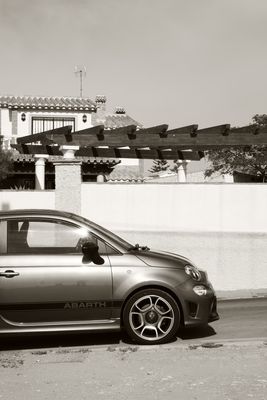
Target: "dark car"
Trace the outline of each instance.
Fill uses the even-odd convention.
[[[187,258],[171,253],[155,251],[136,245],[132,245],[106,229],[77,215],[65,212],[46,210],[15,210],[0,213],[0,334],[12,334],[46,332],[89,331],[107,331],[124,329],[134,342],[145,344],[155,344],[167,342],[173,338],[180,326],[193,326],[202,325],[218,319],[215,294],[205,272],[199,271]]]

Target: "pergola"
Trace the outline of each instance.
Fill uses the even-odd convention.
[[[78,152],[93,157],[132,158],[159,158],[174,159],[178,158],[183,159],[184,151],[187,157],[193,156],[195,160],[194,152],[202,152],[206,150],[230,146],[244,146],[254,144],[267,144],[267,127],[256,127],[252,125],[246,126],[239,128],[231,128],[229,124],[214,126],[203,129],[198,129],[198,125],[191,125],[179,128],[168,130],[168,125],[164,124],[144,129],[136,129],[136,125],[130,125],[125,127],[108,130],[101,125],[75,132],[71,132],[72,126],[67,126],[31,135],[20,137],[17,140],[18,145],[13,145],[20,153],[33,154],[42,152],[53,155],[60,155],[60,146],[79,146]]]
[[[83,157],[98,159],[148,159],[177,160],[182,163],[193,160],[200,160],[204,155],[204,151],[232,146],[267,145],[267,127],[260,127],[252,125],[232,129],[229,124],[214,126],[203,129],[198,129],[198,125],[192,125],[168,130],[168,124],[164,124],[143,129],[139,129],[134,125],[109,130],[100,125],[78,131],[72,132],[72,126],[67,126],[18,138],[16,143],[13,147],[22,154],[30,154],[35,156],[37,181],[44,181],[44,165],[47,158],[56,158],[58,164],[63,158],[77,162]],[[40,184],[38,188],[43,188],[44,184]]]
[[[246,126],[239,128],[231,128],[229,124],[220,125],[198,130],[198,125],[194,125],[168,130],[168,125],[164,124],[163,125],[155,126],[144,129],[137,129],[135,125],[128,126],[111,130],[104,129],[103,125],[96,126],[83,130],[71,132],[72,126],[67,126],[35,134],[22,137],[18,137],[17,142],[13,147],[23,154],[44,154],[58,156],[63,155],[62,149],[66,146],[72,146],[74,150],[74,155],[79,156],[112,158],[164,159],[169,160],[173,159],[184,160],[198,160],[204,156],[204,151],[207,150],[231,146],[241,146],[267,144],[267,127],[256,127],[252,125]]]
[[[20,153],[29,154],[47,154],[53,156],[58,156],[63,155],[62,149],[71,146],[73,147],[75,157],[83,156],[88,157],[121,159],[126,158],[151,159],[167,159],[198,160],[204,155],[203,152],[193,151],[190,149],[180,149],[175,145],[174,134],[169,139],[167,131],[168,125],[162,125],[149,128],[136,130],[136,126],[132,125],[112,130],[105,130],[104,126],[100,125],[91,128],[75,132],[71,132],[71,126],[68,126],[32,135],[21,137],[17,139],[17,144],[13,145]]]

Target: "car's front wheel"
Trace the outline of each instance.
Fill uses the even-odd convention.
[[[180,313],[178,305],[171,295],[160,289],[145,289],[136,293],[127,301],[123,313],[123,321],[125,330],[131,339],[136,342],[142,344],[159,344],[168,342],[175,336],[180,324]]]

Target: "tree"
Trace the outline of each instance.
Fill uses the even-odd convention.
[[[153,160],[153,164],[151,168],[150,170],[149,168],[149,172],[156,173],[156,172],[165,171],[169,170],[170,166],[168,162],[165,160]]]
[[[249,146],[228,147],[217,150],[211,150],[206,153],[208,161],[210,162],[210,166],[205,170],[205,177],[209,177],[215,173],[228,174],[232,174],[236,172],[244,173],[259,177],[262,182],[267,182],[267,146],[263,145],[251,145]],[[252,119],[252,126],[259,127],[267,126],[267,114],[258,115],[257,113]]]
[[[12,171],[13,169],[13,162],[11,158],[12,153],[11,152],[11,151],[4,150],[2,147],[1,140],[1,136],[0,138],[0,181],[4,180]]]

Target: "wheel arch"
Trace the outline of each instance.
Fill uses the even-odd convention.
[[[121,327],[123,327],[123,313],[126,305],[128,301],[132,296],[141,291],[148,289],[158,289],[164,291],[168,294],[171,295],[176,302],[178,306],[180,314],[180,321],[183,326],[184,324],[184,315],[182,305],[180,300],[178,296],[170,289],[164,286],[160,285],[150,284],[148,284],[137,288],[130,293],[128,295],[124,301],[121,309],[120,318]]]

